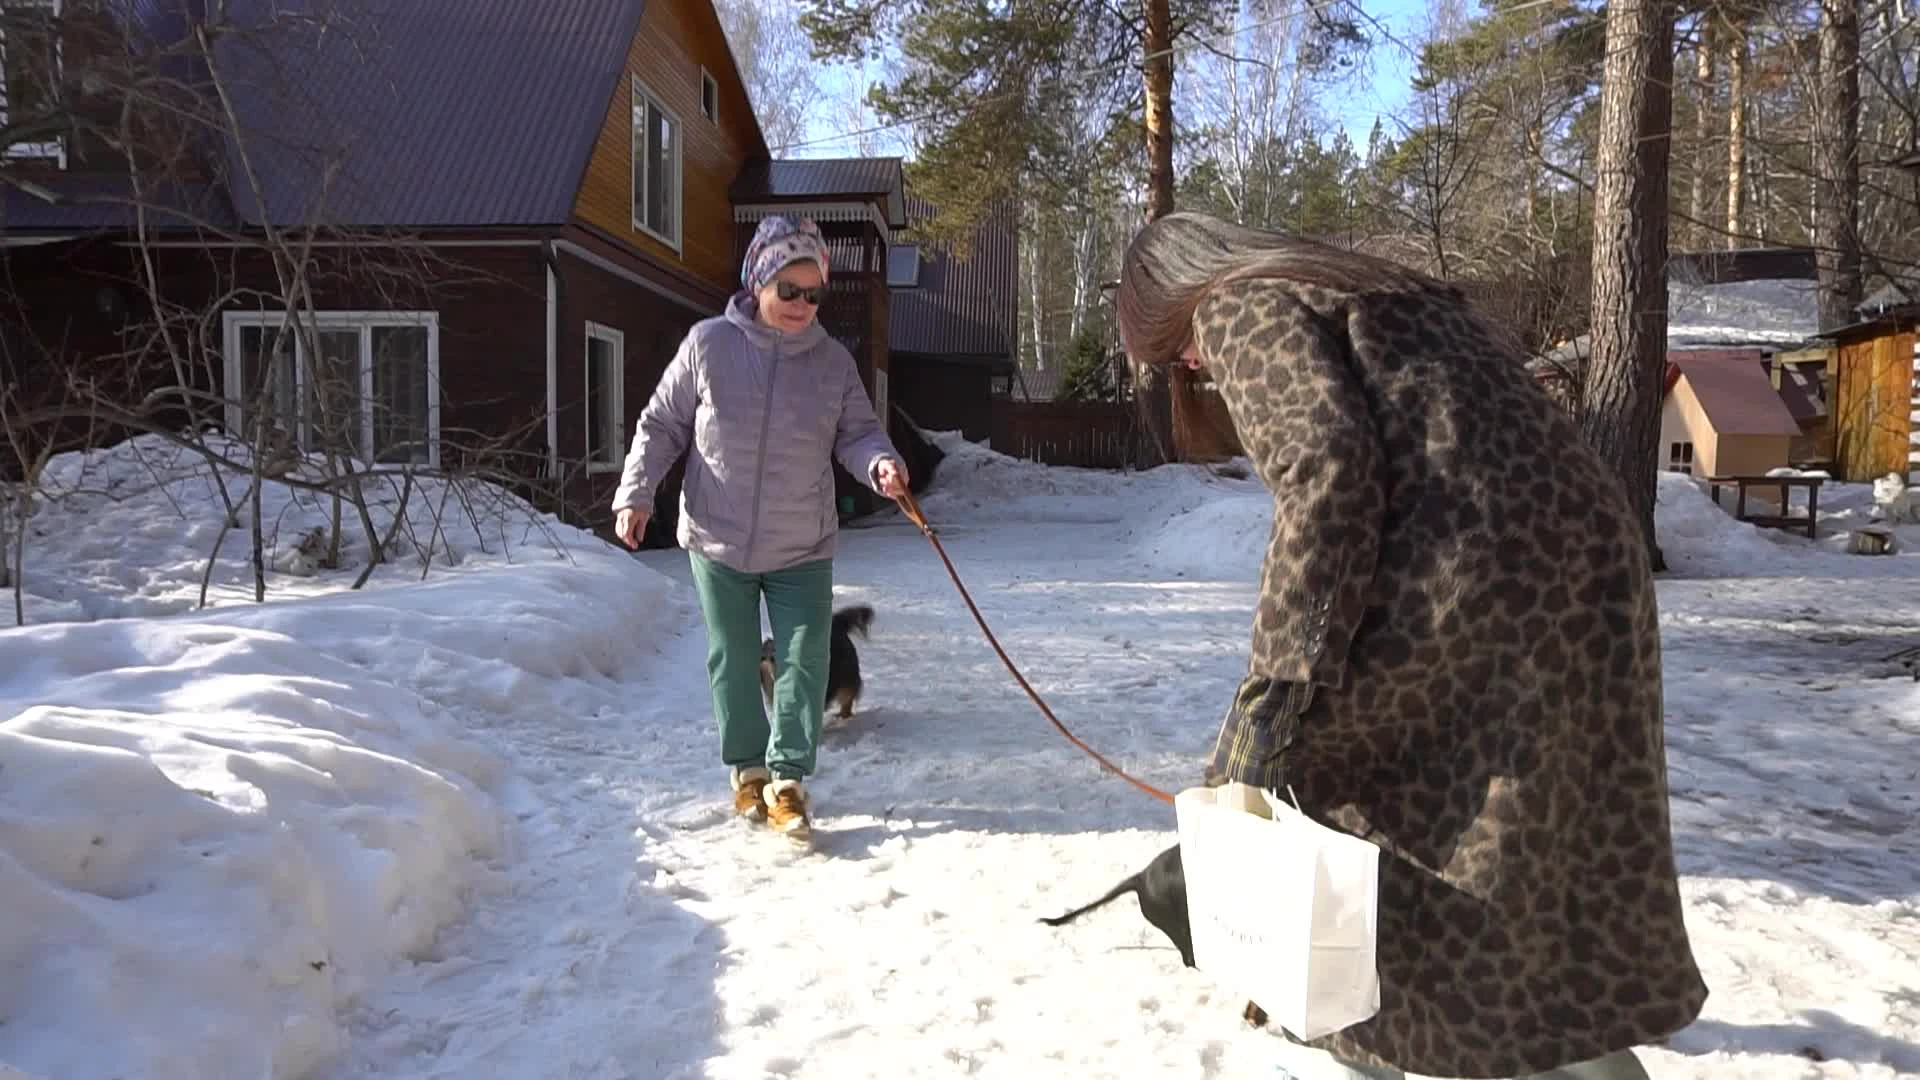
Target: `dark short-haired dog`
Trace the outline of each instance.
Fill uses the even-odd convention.
[[[1185,966],[1195,967],[1185,879],[1179,845],[1175,844],[1158,854],[1140,871],[1126,878],[1097,900],[1061,915],[1040,920],[1048,926],[1061,926],[1130,892],[1135,893],[1144,917],[1174,944]],[[1263,1027],[1269,1018],[1258,1005],[1249,1001],[1243,1011],[1243,1019],[1256,1027]]]
[[[841,726],[851,718],[854,704],[862,694],[864,687],[858,652],[852,640],[854,634],[867,638],[875,613],[869,605],[854,605],[834,612],[831,619],[830,638],[830,656],[825,701],[835,711],[827,718],[829,727]],[[759,669],[759,675],[765,701],[771,706],[777,673],[777,663],[773,639],[763,639]]]

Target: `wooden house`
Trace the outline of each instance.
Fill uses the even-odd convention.
[[[960,432],[971,441],[990,441],[996,409],[1009,401],[1016,368],[1018,301],[1018,250],[1014,209],[1003,203],[992,207],[970,236],[964,255],[907,234],[889,251],[888,281],[891,291],[889,349],[896,403],[923,429]],[[908,196],[909,221],[925,221],[934,210],[922,200]]]
[[[835,268],[822,322],[852,348],[883,416],[886,408],[887,243],[906,218],[899,161],[773,162],[711,0],[356,0],[324,23],[299,17],[322,0],[229,0],[232,17],[257,20],[253,37],[224,36],[180,80],[200,97],[231,96],[232,127],[181,148],[184,161],[138,198],[124,158],[76,138],[44,156],[37,184],[0,193],[0,265],[8,291],[2,376],[41,395],[56,393],[63,370],[114,371],[129,391],[187,381],[210,406],[176,418],[246,432],[268,423],[304,447],[339,439],[361,460],[453,468],[474,461],[515,478],[576,522],[599,526],[637,415],[689,326],[718,312],[738,283],[738,262],[754,223],[768,212],[809,212],[830,235]],[[66,48],[62,86],[83,86],[86,65],[161,53],[194,57],[194,28],[181,3],[104,8],[124,14],[107,35],[126,55]],[[271,236],[312,244],[313,334],[267,355],[289,307]],[[343,386],[345,425],[319,422],[313,386]],[[677,475],[661,490],[654,538],[670,538]],[[257,392],[271,369],[282,392],[268,403]]]

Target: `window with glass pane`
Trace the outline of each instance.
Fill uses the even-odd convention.
[[[430,427],[433,392],[429,359],[429,332],[426,326],[375,326],[371,328],[372,367],[373,457],[376,462],[388,464],[428,464],[431,460]]]
[[[248,325],[241,328],[239,341],[240,363],[240,384],[237,390],[246,439],[256,438],[262,425],[279,430],[290,439],[295,429],[296,378],[293,328],[268,325]]]
[[[673,243],[679,243],[678,203],[680,180],[680,169],[677,121],[635,84],[633,111],[633,190],[635,223]]]
[[[319,353],[306,366],[304,391],[302,398],[308,450],[358,458],[361,452],[360,393],[361,345],[358,328],[325,328],[315,331],[313,337]]]
[[[0,125],[36,123],[55,111],[59,70],[59,51],[55,29],[58,8],[54,0],[15,0],[0,4]],[[37,153],[40,143],[31,140],[6,147],[9,156]]]
[[[590,334],[587,346],[588,436],[588,461],[597,464],[617,464],[623,460],[621,401],[621,359],[617,342],[607,337]]]
[[[919,284],[920,260],[918,244],[897,244],[887,248],[887,285],[897,288],[917,288]]]
[[[675,215],[677,207],[676,186],[677,134],[672,120],[655,105],[649,104],[651,165],[654,174],[649,177],[649,219],[657,232],[670,237],[678,236]]]

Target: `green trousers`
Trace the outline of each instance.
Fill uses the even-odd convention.
[[[707,669],[724,764],[738,768],[764,765],[776,779],[802,779],[813,773],[823,724],[825,688],[829,667],[832,602],[832,559],[817,560],[769,573],[745,574],[690,551],[692,575],[709,636]],[[777,675],[771,723],[763,707],[758,672],[761,653],[760,612],[763,596],[775,649]]]

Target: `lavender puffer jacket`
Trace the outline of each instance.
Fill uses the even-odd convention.
[[[784,334],[756,322],[752,297],[740,292],[729,303],[723,315],[701,321],[689,331],[639,419],[611,508],[651,510],[656,485],[691,440],[677,535],[681,546],[743,573],[765,573],[834,555],[838,527],[832,459],[877,489],[874,470],[883,458],[900,459],[874,412],[850,353],[816,322],[799,334]]]

